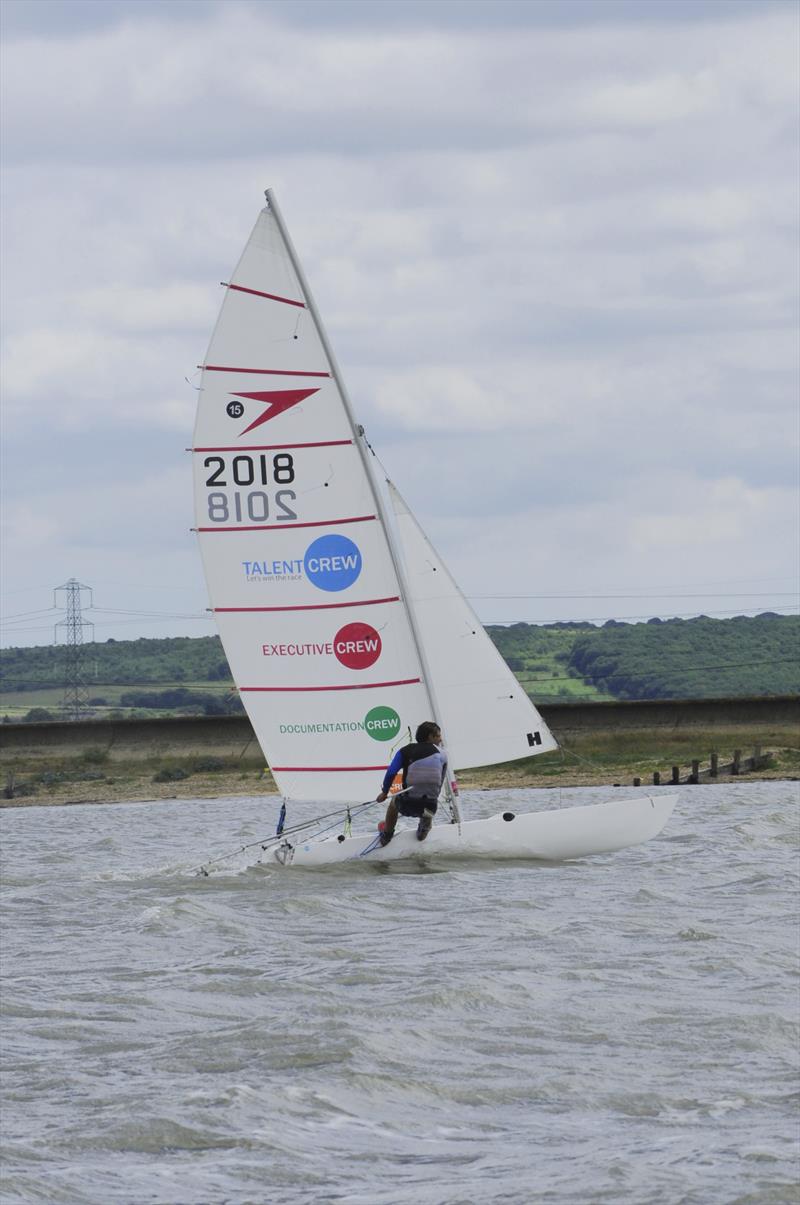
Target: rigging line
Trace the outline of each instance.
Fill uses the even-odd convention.
[[[288,836],[318,825],[323,821],[335,817],[335,822],[320,831],[325,832],[330,828],[337,827],[340,819],[344,815],[358,813],[377,803],[376,799],[371,799],[358,804],[351,804],[333,811],[284,829],[281,834],[271,834],[267,837],[245,844],[237,849],[221,855],[214,859],[208,860],[203,864],[189,869],[186,873],[207,874],[206,868],[258,846],[265,850],[270,846],[280,842]],[[405,792],[397,792],[395,796]]]
[[[331,816],[341,817],[344,811],[340,810],[295,825],[283,830],[281,834],[274,834],[246,844],[236,849],[220,855],[213,859],[208,860],[203,864],[189,869],[186,873],[194,873],[207,875],[206,867],[212,866],[230,858],[238,855],[258,846],[263,850],[283,839],[317,825],[323,820]],[[367,806],[367,804],[354,805],[356,810]]]
[[[608,772],[608,767],[583,757],[559,742],[558,748],[562,755],[562,764],[564,760],[563,754],[567,754],[582,763],[596,770],[606,773]]]

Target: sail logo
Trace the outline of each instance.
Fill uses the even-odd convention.
[[[401,721],[399,715],[393,708],[386,706],[378,706],[371,709],[364,718],[364,726],[369,736],[378,741],[388,741],[394,739],[399,734],[401,727]]]
[[[331,641],[311,642],[266,643],[262,645],[262,655],[270,658],[321,657],[335,656],[338,661],[347,668],[355,670],[367,669],[377,661],[382,651],[382,642],[379,633],[368,624],[357,622],[346,625],[339,630]]]
[[[379,659],[382,649],[382,643],[379,633],[369,625],[361,622],[355,622],[344,626],[334,638],[334,654],[341,664],[353,670],[362,670],[370,667]]]
[[[279,733],[291,735],[307,735],[340,734],[351,732],[365,731],[372,739],[382,742],[386,742],[395,739],[401,731],[400,715],[392,708],[387,706],[377,706],[368,711],[361,721],[355,720],[323,721],[279,725]]]
[[[277,390],[231,393],[230,397],[259,403],[265,408],[252,422],[239,433],[240,437],[259,427],[268,421],[280,415],[319,391],[319,387],[310,389],[290,390]],[[226,411],[229,417],[237,419],[243,415],[245,408],[241,401],[231,401],[226,406]]]
[[[303,573],[303,561],[299,559],[288,560],[283,559],[268,561],[263,560],[245,561],[241,562],[245,578],[248,583],[257,583],[281,581],[297,581],[302,579]]]
[[[363,567],[363,559],[359,547],[347,537],[336,534],[328,534],[314,540],[307,548],[302,558],[241,561],[245,579],[250,583],[261,582],[298,581],[305,577],[315,588],[328,593],[345,590],[357,580]]]
[[[360,551],[354,542],[348,538],[337,534],[330,534],[318,538],[308,547],[304,559],[304,569],[309,581],[319,589],[328,592],[337,592],[345,589],[354,583],[360,574],[362,566],[362,559]]]

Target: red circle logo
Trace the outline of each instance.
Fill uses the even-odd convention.
[[[334,653],[338,660],[348,668],[358,670],[366,669],[374,664],[381,655],[382,647],[381,639],[377,631],[367,624],[356,622],[343,626],[334,638]]]

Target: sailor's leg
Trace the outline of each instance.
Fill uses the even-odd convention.
[[[382,845],[387,845],[394,834],[398,816],[397,808],[393,799],[390,799],[388,804],[384,821],[381,827],[381,833],[380,840]]]
[[[434,812],[425,807],[419,822],[416,833],[418,840],[423,841],[428,835],[432,827]]]

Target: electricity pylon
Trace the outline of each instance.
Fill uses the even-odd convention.
[[[74,578],[54,590],[54,605],[58,606],[58,593],[66,592],[65,615],[55,626],[55,643],[65,645],[63,710],[68,719],[79,720],[89,714],[88,690],[84,678],[84,628],[90,628],[92,640],[94,624],[82,618],[81,608],[82,592],[86,591],[89,596],[89,608],[93,605],[91,588],[83,585]]]

